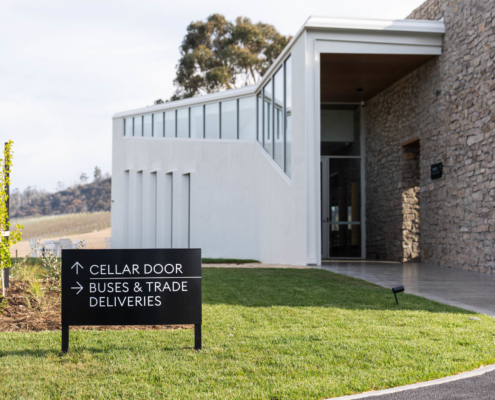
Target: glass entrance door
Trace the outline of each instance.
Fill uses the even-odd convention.
[[[361,138],[360,107],[356,105],[328,105],[322,107],[321,113],[322,117],[321,124],[321,221],[322,259],[337,258],[362,258],[362,253],[361,185]]]
[[[322,258],[361,258],[361,248],[361,196],[360,185],[361,179],[359,158],[338,158],[322,157],[321,165],[322,189]]]

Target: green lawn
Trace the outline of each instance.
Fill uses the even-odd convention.
[[[202,258],[202,264],[238,264],[257,263],[261,263],[257,260],[247,259],[234,259],[214,258]]]
[[[69,355],[60,356],[60,332],[28,334],[0,333],[0,398],[125,399],[171,398],[175,399],[212,398],[317,399],[385,388],[443,377],[495,362],[495,319],[433,302],[417,296],[400,294],[400,306],[396,306],[392,292],[362,281],[320,270],[236,269],[203,269],[203,351],[193,350],[193,330],[157,331],[72,331]],[[473,316],[480,317],[480,321],[468,319]]]

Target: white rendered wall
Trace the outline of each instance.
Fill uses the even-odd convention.
[[[112,217],[112,247],[123,248],[150,246],[178,248],[188,246],[202,248],[204,257],[241,258],[254,258],[264,262],[299,264],[321,264],[320,143],[320,53],[400,54],[441,54],[442,37],[445,29],[442,21],[367,21],[351,20],[339,21],[311,17],[257,85],[180,101],[115,114],[113,128]],[[272,73],[277,71],[290,52],[292,59],[292,180],[284,174],[258,143],[222,140],[143,138],[123,137],[123,117],[198,105],[202,102],[211,103],[251,95],[266,84]],[[365,175],[362,169],[362,223],[365,227]],[[157,224],[148,226],[154,217]],[[363,227],[363,248],[366,239]],[[156,194],[156,201],[149,198]]]
[[[123,118],[115,118],[113,124],[112,209],[112,248],[119,248],[160,247],[170,247],[170,239],[174,248],[190,247],[202,249],[203,257],[217,258],[255,259],[268,263],[307,264],[306,193],[304,102],[304,56],[304,41],[296,42],[291,52],[293,69],[292,82],[293,91],[292,132],[292,178],[288,178],[259,144],[255,142],[224,140],[123,137]]]

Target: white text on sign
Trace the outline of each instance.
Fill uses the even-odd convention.
[[[163,274],[171,275],[172,274],[183,274],[182,268],[182,264],[153,264],[155,265],[147,264],[140,265],[138,264],[133,264],[122,266],[106,264],[96,265],[97,264],[90,266],[90,273],[93,275],[121,275],[126,274],[137,275],[141,274],[148,275],[153,273],[158,275]]]

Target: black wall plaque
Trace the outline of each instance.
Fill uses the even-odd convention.
[[[125,250],[62,250],[62,351],[67,353],[69,325],[151,325],[174,324],[195,324],[195,348],[201,348],[202,297],[201,292],[201,249],[127,249]]]
[[[432,180],[441,178],[443,175],[443,163],[439,162],[441,163],[432,164],[431,167],[431,178]]]

